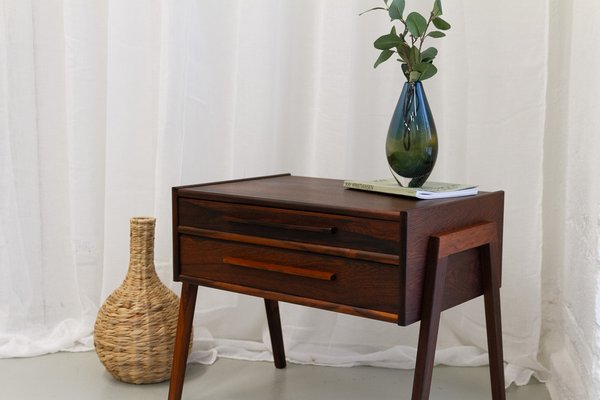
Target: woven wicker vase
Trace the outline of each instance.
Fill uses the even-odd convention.
[[[107,299],[98,312],[94,332],[94,342],[97,355],[108,371],[116,378],[125,382],[138,384],[160,382],[168,379],[170,374],[178,314],[178,297],[162,283],[156,273],[154,263],[154,240],[155,218],[131,218],[130,223],[130,257],[129,270],[123,283]]]

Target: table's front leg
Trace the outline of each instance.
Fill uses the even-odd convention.
[[[177,329],[174,350],[168,399],[171,400],[180,400],[182,395],[187,360],[191,335],[196,300],[198,287],[195,285],[187,283],[183,283],[181,294]]]
[[[425,277],[425,283],[422,307],[422,314],[419,338],[417,352],[417,357],[413,382],[412,400],[428,400],[430,392],[436,347],[441,313],[444,288],[448,259],[447,257],[439,257],[439,241],[434,238],[430,244],[427,269]]]
[[[493,221],[433,236],[430,238],[422,304],[422,315],[413,388],[412,400],[428,400],[430,391],[437,338],[441,313],[448,259],[450,255],[471,249],[478,248],[480,252],[481,278],[483,286],[492,393],[492,400],[505,400],[505,389],[500,305],[500,259],[498,255],[498,241],[496,225]]]
[[[500,277],[499,268],[494,261],[499,259],[494,252],[498,251],[497,242],[493,242],[488,245],[481,247],[481,257],[484,292],[484,298],[487,336],[490,370],[492,396],[493,400],[506,400],[505,385],[502,335],[500,297]]]

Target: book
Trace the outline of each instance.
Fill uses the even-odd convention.
[[[342,184],[345,188],[399,195],[412,197],[420,199],[435,199],[456,197],[469,196],[474,195],[478,193],[478,187],[474,185],[426,181],[422,187],[414,188],[400,186],[394,178],[389,179],[367,180],[369,181],[355,180],[347,180]]]

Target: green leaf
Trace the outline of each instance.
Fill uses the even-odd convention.
[[[409,77],[409,82],[415,82],[420,80],[421,73],[418,71],[411,71]]]
[[[441,0],[436,0],[434,1],[433,12],[432,10],[433,15],[437,17],[437,16],[442,15],[442,9]]]
[[[374,65],[374,69],[375,68],[382,63],[388,60],[394,53],[394,51],[390,50],[383,50],[380,55],[376,61]]]
[[[409,78],[409,72],[408,65],[405,63],[404,62],[401,66],[401,68],[408,82]]]
[[[440,17],[436,17],[432,19],[432,21],[435,27],[441,30],[449,30],[451,27],[451,25]]]
[[[429,48],[421,52],[421,58],[422,62],[431,62],[436,57],[438,53],[437,49],[433,47],[429,47]]]
[[[413,37],[419,37],[423,36],[427,28],[427,21],[422,15],[417,12],[413,12],[408,15],[406,21],[406,25],[409,31]]]
[[[380,50],[388,50],[399,45],[401,42],[400,38],[396,35],[392,33],[381,36],[374,43],[374,47]]]
[[[391,19],[392,20],[400,20],[402,19],[402,15],[404,11],[405,5],[405,0],[393,0],[389,7],[388,12]]]
[[[423,72],[428,69],[428,66],[433,64],[431,64],[426,62],[422,62],[413,66],[413,69],[414,71]]]
[[[421,59],[420,53],[417,47],[415,46],[414,46],[410,48],[409,55],[409,60],[408,64],[412,66],[416,65],[416,64],[420,63]]]
[[[364,14],[374,10],[386,10],[386,8],[382,7],[376,7],[369,9],[359,14],[359,16],[362,16]]]
[[[447,35],[443,32],[439,31],[432,31],[426,35],[429,36],[433,38],[440,38],[445,36]]]
[[[437,72],[437,68],[432,64],[427,62],[423,62],[418,64],[414,67],[414,70],[420,72],[420,76],[419,78],[420,80],[424,80],[430,78],[436,74]]]
[[[410,56],[410,49],[409,45],[405,42],[401,42],[396,48],[399,55],[401,57],[404,62],[409,62]]]

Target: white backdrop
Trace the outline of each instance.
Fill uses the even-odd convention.
[[[94,316],[103,299],[121,283],[128,266],[128,218],[138,215],[157,216],[156,267],[165,284],[171,282],[170,187],[177,185],[284,172],[302,175],[341,178],[374,178],[388,175],[383,149],[387,126],[403,82],[399,67],[390,61],[373,71],[372,65],[378,54],[371,42],[389,29],[389,19],[383,14],[357,15],[380,2],[364,0],[128,1],[84,2],[72,0],[0,0],[0,357],[29,356],[57,351],[90,349]],[[507,383],[525,384],[533,373],[545,380],[546,372],[536,361],[540,334],[541,229],[548,14],[545,0],[467,1],[444,2],[445,18],[454,25],[447,38],[437,42],[440,74],[424,83],[440,135],[440,154],[433,178],[479,184],[482,190],[506,190],[503,290],[503,317]],[[282,304],[282,319],[288,357],[295,361],[337,365],[365,364],[409,368],[414,364],[418,325],[405,327]],[[270,355],[261,300],[201,288],[196,313],[195,361],[211,362],[216,355],[268,360]],[[444,313],[436,361],[454,365],[480,365],[487,362],[482,301],[476,300]]]

